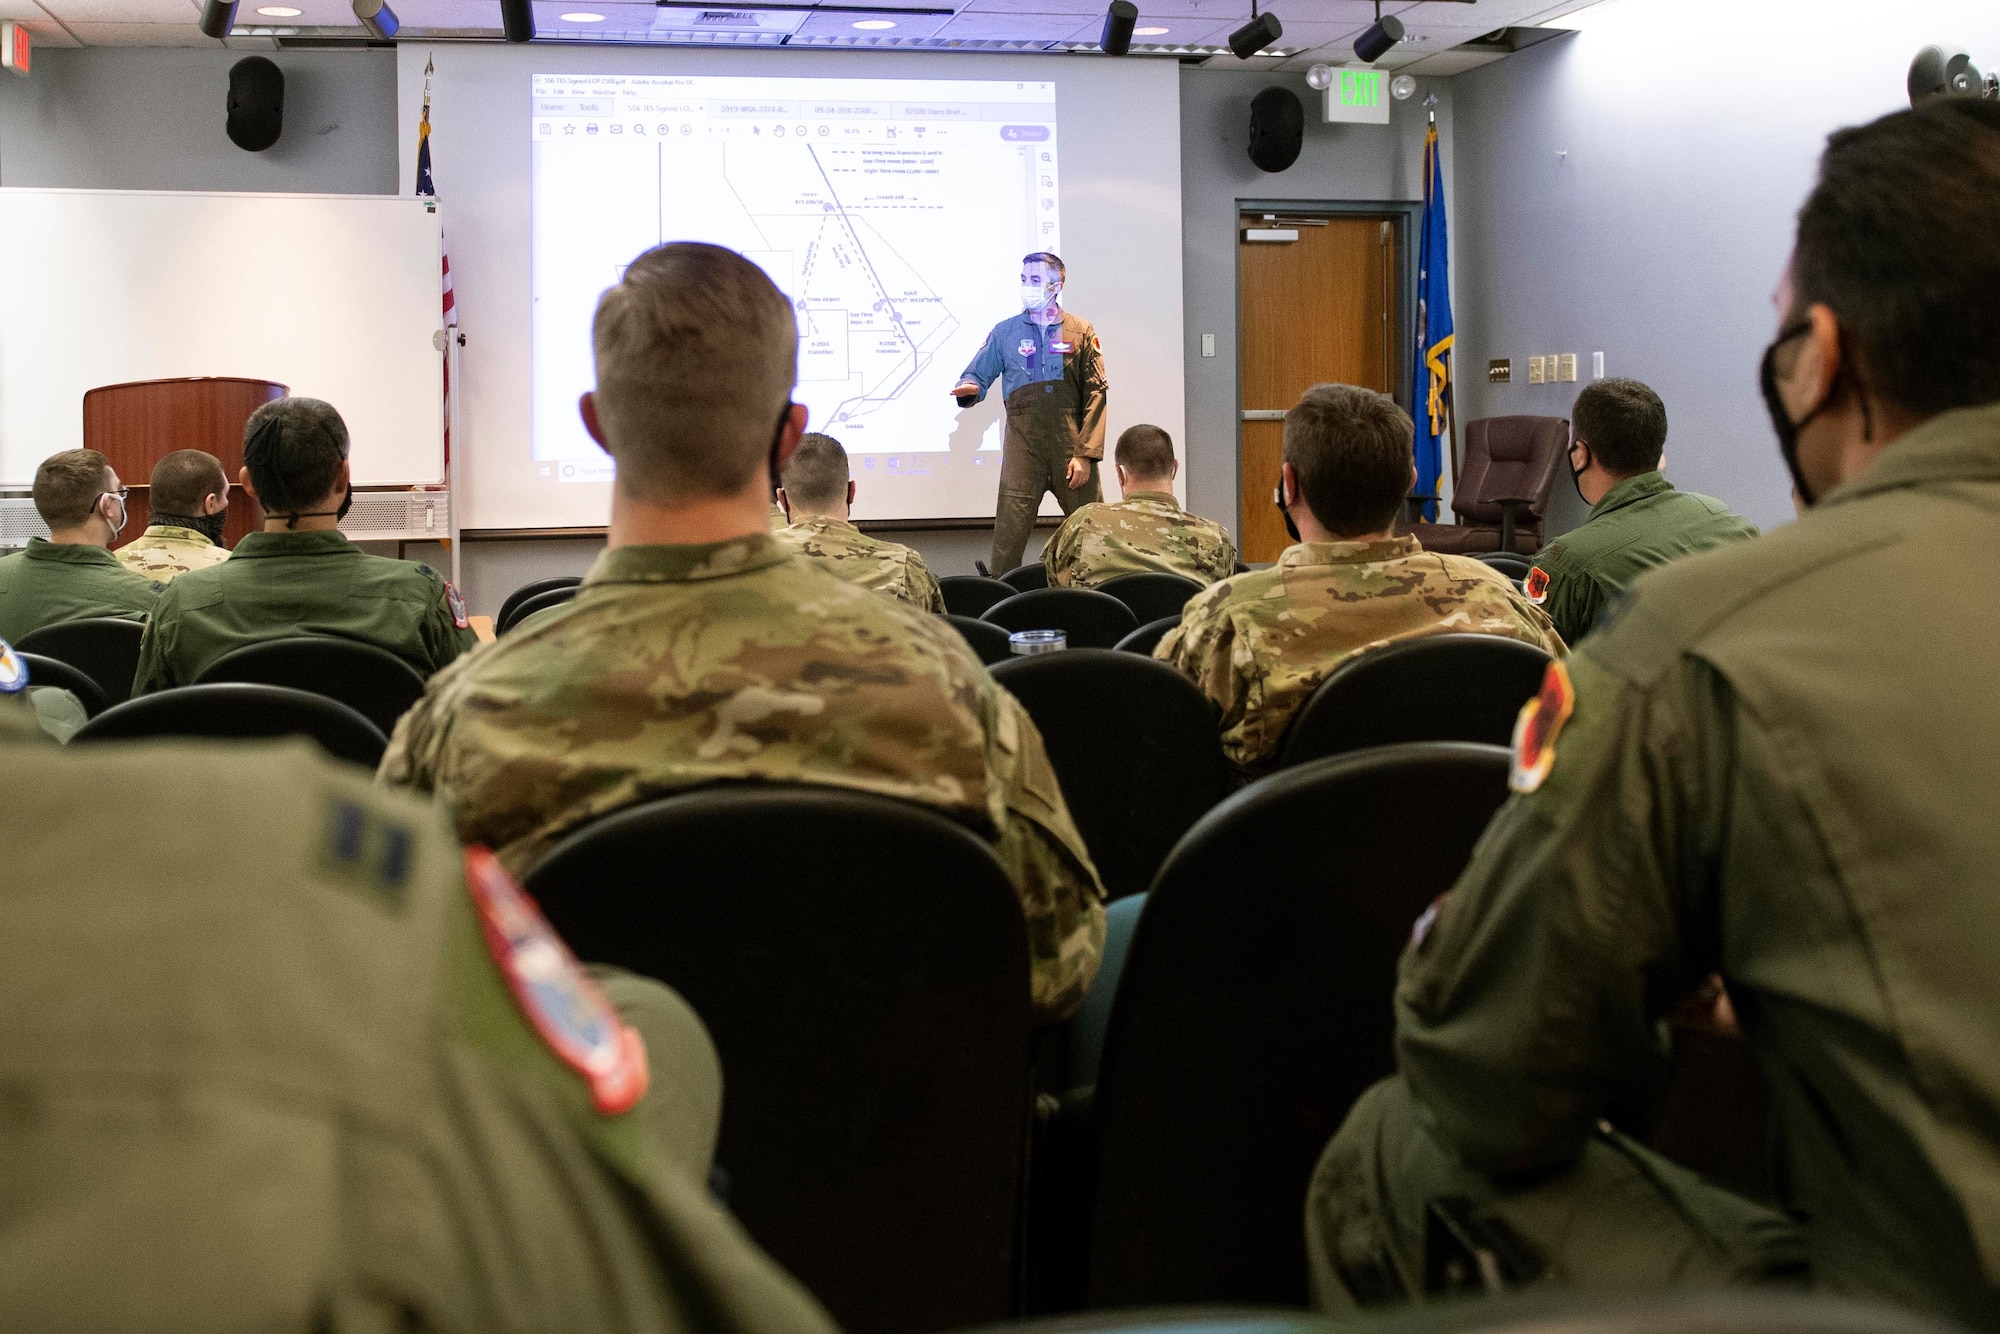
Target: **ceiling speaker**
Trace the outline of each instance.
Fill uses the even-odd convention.
[[[1135,27],[1139,14],[1138,7],[1129,0],[1112,0],[1108,7],[1099,45],[1106,55],[1123,56],[1129,53]]]
[[[246,151],[261,152],[276,144],[281,133],[284,78],[281,69],[267,57],[253,56],[239,61],[230,68],[227,103],[226,133],[231,141]]]
[[[1253,163],[1263,172],[1283,172],[1294,164],[1301,152],[1305,119],[1303,104],[1296,94],[1284,87],[1271,87],[1252,98],[1248,154]]]

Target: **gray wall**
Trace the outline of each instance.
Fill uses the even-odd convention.
[[[395,193],[395,58],[389,50],[321,51],[269,53],[286,76],[282,139],[263,153],[244,152],[229,141],[224,132],[228,69],[246,53],[218,49],[104,48],[87,50],[37,49],[30,78],[0,78],[0,185],[26,187],[337,193]]]
[[[1516,413],[1565,416],[1597,349],[1606,352],[1606,373],[1642,379],[1658,389],[1670,413],[1667,472],[1679,486],[1717,495],[1766,527],[1792,518],[1789,485],[1755,384],[1758,359],[1777,322],[1769,301],[1790,251],[1795,212],[1809,189],[1827,132],[1905,107],[1904,70],[1918,47],[1932,41],[1962,42],[1986,65],[2000,57],[2000,7],[1989,0],[1927,0],[1922,4],[1885,5],[1846,0],[1625,0],[1591,14],[1584,30],[1455,78],[1458,175],[1453,220],[1461,418]],[[1551,352],[1578,352],[1581,376],[1576,384],[1527,385],[1526,357]],[[1559,479],[1557,529],[1573,525],[1584,507]],[[1495,356],[1513,359],[1514,383],[1488,386],[1484,366]]]
[[[1188,507],[1237,528],[1237,380],[1237,222],[1239,201],[1371,202],[1421,200],[1425,94],[1436,93],[1448,202],[1452,191],[1452,80],[1421,79],[1417,96],[1392,105],[1391,125],[1326,125],[1318,119],[1318,95],[1307,88],[1302,75],[1190,66],[1182,73],[1182,159]],[[1277,84],[1293,88],[1306,101],[1309,116],[1300,160],[1282,174],[1263,173],[1248,160],[1248,104],[1258,91]],[[1200,338],[1205,332],[1216,335],[1216,357],[1200,357]]]

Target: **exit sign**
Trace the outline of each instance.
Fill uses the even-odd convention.
[[[1364,68],[1334,68],[1332,81],[1323,92],[1324,105],[1323,120],[1328,123],[1388,124],[1390,117],[1387,71]]]
[[[24,76],[29,73],[31,54],[31,42],[29,30],[20,23],[0,23],[0,67]]]

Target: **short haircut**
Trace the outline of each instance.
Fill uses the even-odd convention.
[[[1630,477],[1658,469],[1669,427],[1663,402],[1651,388],[1634,379],[1613,377],[1589,383],[1577,396],[1572,409],[1573,437],[1587,443],[1594,459],[1615,476]]]
[[[599,301],[593,325],[597,416],[617,465],[619,486],[631,497],[654,500],[723,496],[739,492],[764,472],[797,377],[797,321],[791,302],[755,264],[735,252],[713,245],[677,241],[642,253]]]
[[[1410,489],[1414,433],[1413,421],[1388,395],[1352,385],[1322,383],[1309,388],[1284,418],[1283,460],[1294,467],[1300,493],[1315,519],[1336,537],[1347,538],[1386,530],[1393,523]]]
[[[1119,437],[1115,445],[1114,458],[1116,465],[1124,469],[1135,479],[1165,479],[1173,472],[1175,457],[1171,437],[1164,429],[1148,424],[1139,424],[1126,429]]]
[[[1066,281],[1066,268],[1061,259],[1055,253],[1043,251],[1027,254],[1021,262],[1025,265],[1032,262],[1039,262],[1055,269],[1060,280]]]
[[[1815,303],[1831,308],[1849,338],[1867,395],[1921,417],[2000,398],[2000,225],[2000,105],[1976,99],[1937,96],[1924,104],[1830,136],[1816,186],[1801,209],[1791,274],[1796,316]]]
[[[204,501],[212,494],[227,494],[228,480],[220,460],[204,451],[183,448],[167,454],[155,465],[151,475],[149,501],[151,513],[198,517]]]
[[[350,447],[347,429],[338,412],[325,401],[304,397],[289,397],[266,403],[252,414],[245,425],[244,464],[265,514],[277,517],[311,512],[331,491]]]
[[[815,432],[803,434],[796,450],[786,462],[781,472],[781,483],[789,498],[811,509],[830,509],[844,503],[850,474],[846,452],[841,444],[831,436]]]
[[[52,530],[75,528],[90,516],[99,498],[108,490],[112,473],[106,456],[93,449],[74,449],[53,454],[39,465],[33,482],[32,495],[37,513]]]

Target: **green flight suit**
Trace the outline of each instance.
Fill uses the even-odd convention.
[[[1491,823],[1465,873],[1404,959],[1395,998],[1399,1079],[1362,1102],[1330,1145],[1308,1200],[1309,1251],[1326,1304],[1414,1286],[1424,1197],[1454,1191],[1507,1209],[1500,1183],[1536,1177],[1545,1215],[1554,1192],[1577,1214],[1610,1191],[1682,1204],[1653,1210],[1656,1266],[1628,1268],[1624,1285],[1671,1281],[1691,1234],[1708,1236],[1709,1272],[1781,1269],[1787,1220],[1697,1181],[1610,1180],[1602,1153],[1643,1165],[1595,1127],[1655,1044],[1655,1022],[1710,972],[1720,972],[1774,1094],[1787,1210],[1799,1223],[1815,1283],[1884,1297],[1983,1327],[2000,1327],[2000,841],[2000,691],[1993,688],[2000,636],[1987,609],[2000,582],[2000,407],[1944,413],[1898,440],[1797,522],[1764,537],[1689,557],[1640,579],[1624,612],[1569,660],[1575,703],[1540,785],[1517,753],[1517,794]],[[1609,1248],[1632,1260],[1631,1234],[1600,1225],[1544,1229],[1511,1217],[1561,1276],[1588,1282]]]
[[[142,619],[153,611],[162,586],[125,568],[110,551],[95,545],[56,543],[35,536],[24,550],[0,559],[0,638],[14,643],[44,625],[83,618],[106,617]]]
[[[561,1012],[535,996],[576,995],[577,964],[532,934],[535,953],[509,951],[493,913],[475,906],[469,861],[434,806],[374,786],[302,743],[54,747],[34,738],[31,712],[0,698],[0,758],[9,774],[0,931],[10,945],[0,995],[0,1326],[12,1330],[831,1331],[831,1321],[714,1203],[704,1185],[719,1107],[718,1066],[698,1019],[668,990],[626,974],[592,1004]],[[543,1032],[574,1032],[581,1012],[607,1034],[634,1027],[645,1037],[647,1085],[639,1100],[609,1108]],[[628,1036],[618,1046],[627,1073],[639,1060]]]
[[[473,630],[459,624],[447,583],[425,565],[367,554],[336,530],[251,533],[242,538],[226,562],[177,576],[162,595],[143,642],[134,694],[190,684],[211,661],[234,649],[265,640],[298,635],[325,635],[368,642],[397,654],[427,677],[478,643]]]
[[[1546,573],[1546,586],[1539,591],[1531,584],[1528,595],[1547,612],[1571,647],[1596,627],[1600,613],[1642,573],[1685,555],[1729,541],[1756,537],[1759,530],[1719,500],[1695,493],[1680,492],[1657,470],[1620,480],[1594,505],[1586,522],[1545,546],[1532,563]]]

